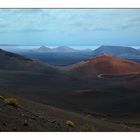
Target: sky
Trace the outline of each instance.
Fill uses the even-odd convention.
[[[84,46],[92,46],[107,45],[130,46],[140,46],[140,9],[0,9],[0,44],[15,44],[24,46],[25,45],[32,46],[36,45],[36,46],[40,45],[57,46],[63,45],[70,46],[79,46],[80,48],[84,48]]]

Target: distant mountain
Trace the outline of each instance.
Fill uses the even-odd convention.
[[[82,61],[78,63],[65,67],[66,70],[70,72],[76,76],[83,78],[86,77],[91,78],[97,76],[99,74],[124,74],[134,72],[140,72],[140,64],[139,64],[135,62],[126,60],[121,58],[106,54],[101,54],[103,55],[97,55],[99,56],[91,57],[90,59],[83,61]]]
[[[105,53],[110,54],[116,56],[127,58],[133,59],[134,58],[140,58],[140,52],[136,49],[130,47],[116,46],[102,46],[98,48],[92,52],[93,55],[97,55]]]
[[[60,46],[56,48],[51,49],[54,51],[52,52],[75,52],[76,50],[72,48],[65,46]]]
[[[9,70],[24,71],[42,72],[47,72],[45,73],[49,72],[50,73],[55,71],[57,70],[53,67],[47,64],[42,63],[36,60],[35,60],[28,58],[25,57],[17,54],[2,50],[1,48],[0,51],[0,69]]]
[[[41,52],[53,52],[57,53],[66,52],[73,52],[78,51],[74,49],[66,46],[61,46],[54,48],[50,48],[45,46],[41,46],[41,47],[36,50],[36,51]]]
[[[89,52],[92,52],[93,50],[89,48],[87,48],[81,51]]]
[[[50,52],[51,50],[52,49],[45,46],[42,46],[36,50],[39,52]]]

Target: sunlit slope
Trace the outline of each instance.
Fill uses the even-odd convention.
[[[88,60],[82,61],[79,63],[65,67],[65,71],[66,70],[70,72],[73,73],[78,76],[87,77],[91,78],[98,75],[99,74],[124,74],[128,73],[139,72],[140,70],[140,64],[139,64],[135,62],[126,60],[121,58],[106,54],[102,54],[97,56],[89,58]]]

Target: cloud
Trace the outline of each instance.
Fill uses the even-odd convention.
[[[139,27],[140,25],[140,10],[138,9],[133,9],[129,10],[125,9],[94,9],[1,9],[0,12],[0,31],[18,31],[16,30],[22,31],[33,32],[54,31],[59,32],[66,31],[71,30],[68,32],[75,31],[84,31],[82,32],[89,31],[104,32],[116,30],[127,30],[133,28]]]
[[[93,28],[93,31],[111,31],[111,28],[107,28],[103,27],[105,28],[101,27],[96,27],[98,28]]]
[[[25,32],[45,32],[49,30],[43,29],[24,29]]]

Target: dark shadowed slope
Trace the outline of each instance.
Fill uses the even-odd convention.
[[[83,115],[64,110],[39,103],[28,100],[23,99],[16,97],[17,103],[17,107],[11,106],[13,105],[8,105],[4,100],[10,96],[8,94],[4,94],[4,96],[1,96],[0,101],[0,131],[39,131],[37,132],[44,131],[46,132],[51,131],[60,131],[58,132],[65,131],[139,131],[139,129],[134,127],[128,127],[127,125],[121,124],[117,124],[107,121],[100,119],[93,118]]]
[[[65,69],[69,71],[70,72],[74,73],[74,74],[79,76],[79,73],[82,77],[86,77],[91,78],[97,76],[99,74],[125,74],[129,73],[138,72],[140,71],[140,64],[139,64],[135,62],[126,60],[121,58],[106,54],[101,54],[103,55],[97,55],[99,56],[92,57],[89,59],[73,65],[65,67]]]
[[[49,73],[57,71],[55,70],[57,69],[47,64],[42,63],[36,60],[35,60],[28,58],[25,57],[17,54],[5,51],[1,49],[0,50],[0,69],[9,70],[24,71],[42,72],[49,72]]]

